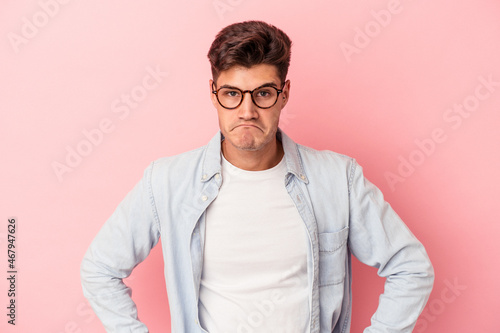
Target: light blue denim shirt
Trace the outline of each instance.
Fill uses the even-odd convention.
[[[380,298],[378,309],[365,333],[386,332],[411,332],[428,299],[434,280],[433,268],[424,248],[384,199],[382,193],[363,176],[362,169],[354,159],[329,151],[318,151],[295,143],[279,129],[278,136],[284,148],[287,173],[283,183],[296,206],[307,229],[309,242],[307,265],[309,286],[310,322],[310,333],[327,332],[341,333],[350,331],[351,311],[351,253],[364,263],[377,268],[379,276],[386,278],[384,293]],[[207,332],[199,325],[198,309],[199,291],[202,270],[206,209],[216,197],[223,180],[221,173],[221,144],[222,136],[220,132],[205,146],[176,156],[159,159],[147,168],[142,179],[120,204],[92,242],[81,264],[83,292],[108,332],[148,332],[147,327],[137,319],[137,309],[130,296],[130,290],[121,280],[130,275],[134,267],[145,259],[161,237],[164,262],[164,271],[173,333]]]

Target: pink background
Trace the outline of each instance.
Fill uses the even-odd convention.
[[[500,81],[500,2],[491,0],[457,1],[269,1],[265,0],[171,1],[3,1],[0,5],[0,219],[0,264],[3,277],[7,269],[7,218],[17,217],[17,326],[7,325],[7,278],[0,277],[0,332],[104,332],[102,325],[89,308],[80,288],[79,267],[83,254],[98,230],[139,178],[150,161],[206,144],[218,128],[216,114],[209,100],[210,69],[206,54],[217,31],[231,23],[251,19],[262,19],[283,29],[292,38],[291,99],[282,115],[281,126],[297,142],[320,149],[329,149],[355,157],[365,169],[366,176],[384,192],[387,199],[427,249],[436,270],[435,287],[414,332],[500,332],[499,247],[500,225],[498,188],[500,163]],[[153,332],[168,332],[170,327],[160,247],[127,279],[133,290],[140,317]],[[354,262],[353,332],[361,332],[369,323],[384,285],[375,270]],[[154,69],[164,73],[144,89],[143,80]],[[128,108],[121,100],[122,94],[134,94],[137,103]],[[81,151],[81,159],[67,160],[68,151]],[[92,145],[83,132],[94,133]],[[57,174],[55,164],[68,167]],[[465,104],[461,114],[453,110]]]

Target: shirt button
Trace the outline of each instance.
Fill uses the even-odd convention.
[[[306,180],[306,177],[302,174],[301,173],[300,177],[302,180]]]
[[[207,179],[207,175],[205,173],[202,177],[203,180],[206,180]]]
[[[216,179],[219,179],[220,178],[220,174],[218,172],[215,176]]]
[[[205,195],[204,195],[201,197],[202,201],[207,201],[208,199],[209,198]]]

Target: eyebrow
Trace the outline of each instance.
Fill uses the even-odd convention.
[[[261,85],[254,89],[257,89],[265,87],[274,87],[278,88],[278,86],[273,82],[269,82]],[[242,89],[235,86],[230,85],[226,84],[225,84],[220,87],[219,88],[219,89],[224,88],[237,89],[242,90]]]

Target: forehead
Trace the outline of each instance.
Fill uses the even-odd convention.
[[[267,64],[258,64],[260,65],[255,65],[249,68],[241,66],[234,66],[220,73],[217,81],[217,85],[220,86],[225,84],[239,87],[243,89],[249,89],[267,83],[274,83],[278,86],[281,86],[276,66]]]

